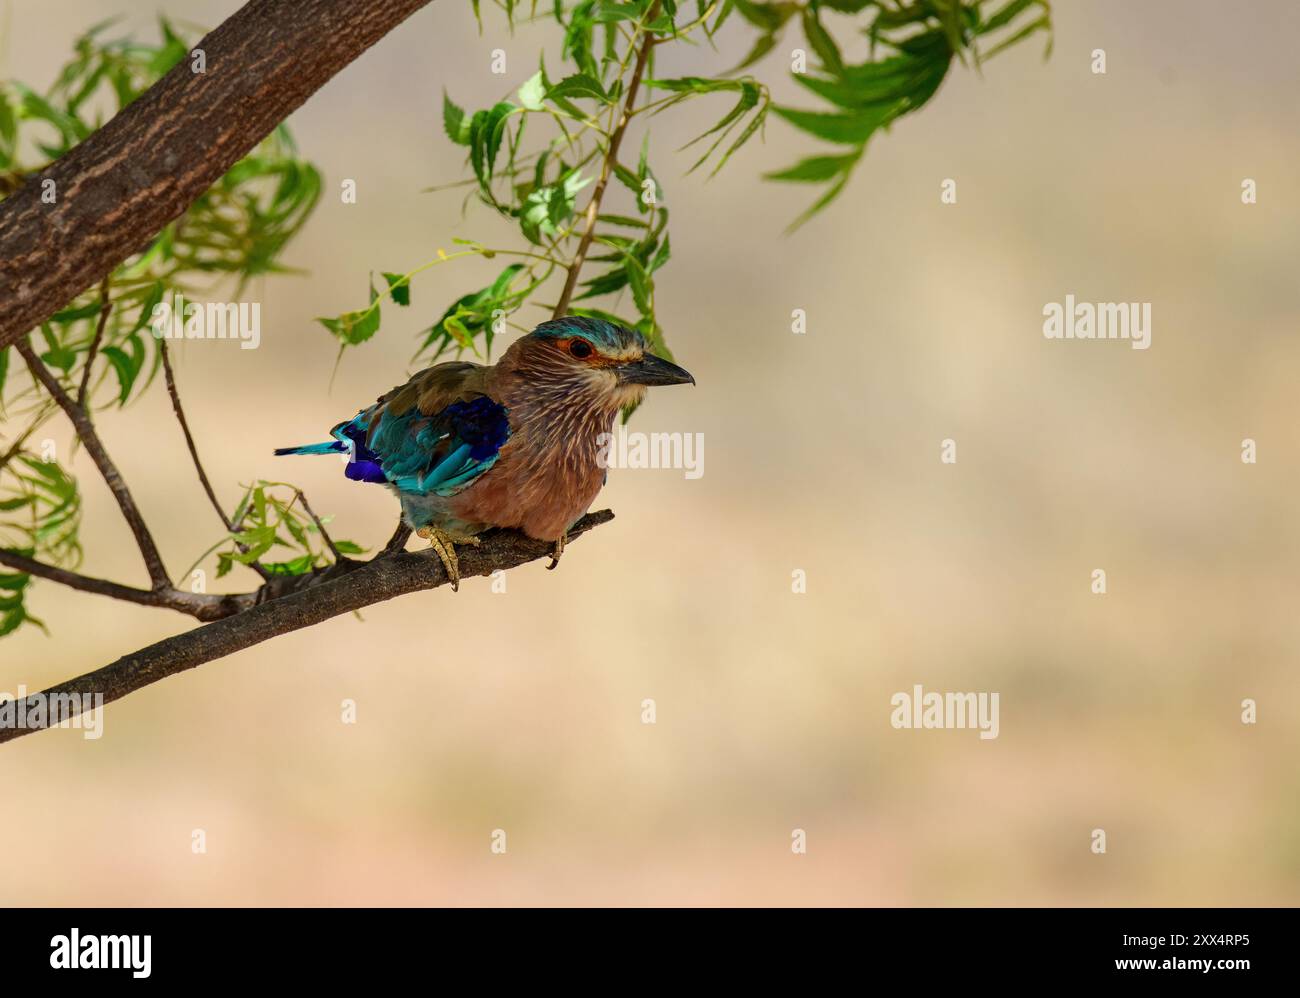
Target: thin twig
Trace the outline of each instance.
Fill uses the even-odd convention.
[[[601,172],[585,212],[584,228],[577,251],[569,265],[564,286],[554,311],[554,317],[559,318],[567,312],[581,271],[594,238],[600,206],[616,162],[619,150],[628,125],[650,53],[657,39],[648,32],[642,42],[617,125],[611,134],[609,146],[603,161]],[[657,1],[647,14],[646,23],[652,22],[658,15],[660,5]]]
[[[105,276],[100,286],[101,306],[97,327],[85,360],[82,376],[76,399],[77,405],[84,410],[86,406],[86,400],[92,368],[98,352],[113,305],[109,297],[109,277]]]
[[[382,553],[386,555],[396,553],[403,550],[412,533],[412,529],[399,517],[398,523],[392,536],[385,546]]]
[[[24,359],[32,374],[59,405],[72,423],[77,434],[114,496],[136,540],[154,590],[171,589],[171,583],[155,543],[123,478],[105,449],[84,409],[78,406],[53,376],[33,350],[28,340],[23,338],[15,342],[14,347]]]
[[[6,467],[13,458],[18,454],[29,437],[33,434],[40,424],[39,418],[30,425],[15,439],[13,443],[0,458],[0,469]]]
[[[174,413],[181,428],[194,467],[201,484],[214,510],[229,533],[236,533],[238,529],[224,512],[199,457],[196,444],[188,424],[179,395],[165,339],[159,339],[159,346],[165,377],[166,386],[171,400]],[[264,580],[268,580],[273,576],[259,561],[246,564]],[[236,546],[243,554],[249,550],[247,545],[236,541]]]
[[[165,339],[159,339],[158,343],[161,356],[167,390],[171,399],[172,407],[183,434],[195,470],[202,486],[213,508],[228,532],[233,529],[232,522],[222,508],[199,457],[196,444],[187,421],[177,388],[167,345]]]
[[[349,560],[338,549],[330,536],[321,520],[312,509],[301,489],[297,489],[295,498],[300,501],[305,511],[312,520],[334,558],[336,562]]]

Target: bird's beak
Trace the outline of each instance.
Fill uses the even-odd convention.
[[[694,384],[695,380],[691,374],[679,366],[652,354],[647,353],[638,361],[623,364],[617,368],[619,383],[624,384],[658,386],[688,383]]]

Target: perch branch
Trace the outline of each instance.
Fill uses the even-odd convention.
[[[49,705],[56,696],[101,696],[106,704],[163,679],[284,634],[409,593],[436,588],[449,582],[443,565],[430,549],[379,556],[367,562],[347,562],[331,567],[343,570],[315,585],[266,601],[236,614],[164,640],[127,655],[106,666],[27,697],[29,712],[41,698]],[[490,575],[550,555],[553,545],[511,530],[487,533],[478,546],[463,546],[458,553],[462,578]],[[569,541],[614,518],[607,510],[586,515],[569,531]],[[40,728],[0,727],[0,744]],[[69,717],[79,713],[82,700],[77,699]]]

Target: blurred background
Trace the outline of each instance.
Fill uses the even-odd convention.
[[[841,200],[791,237],[781,234],[814,192],[758,178],[820,148],[777,120],[709,183],[672,151],[719,117],[729,98],[653,119],[657,169],[672,213],[673,261],[658,276],[658,305],[670,344],[699,387],[655,390],[631,429],[704,433],[705,472],[615,470],[599,502],[619,518],[575,543],[555,573],[538,561],[510,572],[504,595],[480,580],[375,606],[172,678],[107,707],[103,739],[53,730],[0,746],[2,904],[483,904],[1274,905],[1300,902],[1300,750],[1296,380],[1300,10],[1290,3],[1156,2],[1058,3],[1053,57],[1034,39],[973,72],[955,68],[935,102],[878,139]],[[291,476],[341,533],[374,547],[389,537],[397,507],[387,492],[346,482],[333,461],[277,463],[272,447],[308,441],[408,375],[416,331],[500,268],[490,260],[442,266],[416,282],[413,307],[349,357],[331,386],[335,345],[313,319],[362,305],[369,271],[410,269],[458,237],[506,232],[457,195],[419,192],[462,176],[461,157],[440,132],[442,89],[472,108],[505,96],[532,74],[548,25],[508,33],[497,11],[479,36],[468,2],[438,0],[378,44],[289,119],[303,153],[323,169],[326,197],[286,259],[307,273],[264,280],[243,295],[262,302],[262,349],[206,340],[179,345],[176,375],[209,472],[228,506],[244,481]],[[28,628],[0,643],[0,689],[44,687],[190,626],[188,619],[38,583],[29,601],[53,636]],[[161,391],[99,424],[176,573],[219,535]],[[114,13],[152,41],[156,4],[116,0],[16,0],[0,6],[0,74],[45,88],[84,28]],[[1153,303],[1153,347],[1043,339],[1042,307],[1065,298]],[[913,688],[1001,693],[1001,733],[893,730],[889,697]],[[111,500],[81,453],[88,572],[139,584],[138,556]],[[753,37],[733,22],[718,46],[680,53],[662,76],[733,66]],[[215,27],[237,0],[166,0],[160,10],[183,24]],[[787,73],[789,43],[756,69],[780,99],[798,102]],[[939,203],[944,178],[958,181],[958,204]],[[1258,182],[1259,204],[1241,204],[1242,179]],[[506,77],[488,71],[494,48],[507,51]],[[1090,593],[1092,569],[1108,572],[1108,594]],[[807,335],[791,335],[791,310],[807,311]],[[1258,701],[1258,724],[1241,723],[1242,699]],[[358,204],[339,203],[344,178],[357,181]],[[944,438],[957,441],[958,464],[939,462]],[[807,831],[807,855],[791,853],[791,830]],[[1239,459],[1245,437],[1258,441],[1258,464]],[[1094,48],[1107,50],[1107,74],[1089,71]],[[490,852],[492,830],[507,831],[508,853]],[[657,724],[642,724],[642,699],[656,700]],[[343,700],[357,702],[357,724],[340,723]],[[1107,831],[1106,855],[1089,850],[1095,828]],[[207,854],[191,852],[192,830],[205,830]],[[791,593],[793,570],[807,572],[807,593]]]

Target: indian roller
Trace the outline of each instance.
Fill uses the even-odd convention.
[[[642,402],[647,387],[695,382],[686,370],[652,353],[642,333],[601,319],[571,316],[546,321],[511,345],[494,365],[446,361],[423,370],[331,430],[332,441],[275,450],[276,455],[347,453],[346,478],[386,486],[400,498],[404,523],[432,545],[456,590],[460,579],[456,544],[478,544],[478,535],[491,528],[517,528],[532,538],[553,542],[553,568],[562,554],[568,529],[586,513],[606,480],[602,442],[621,409]]]

